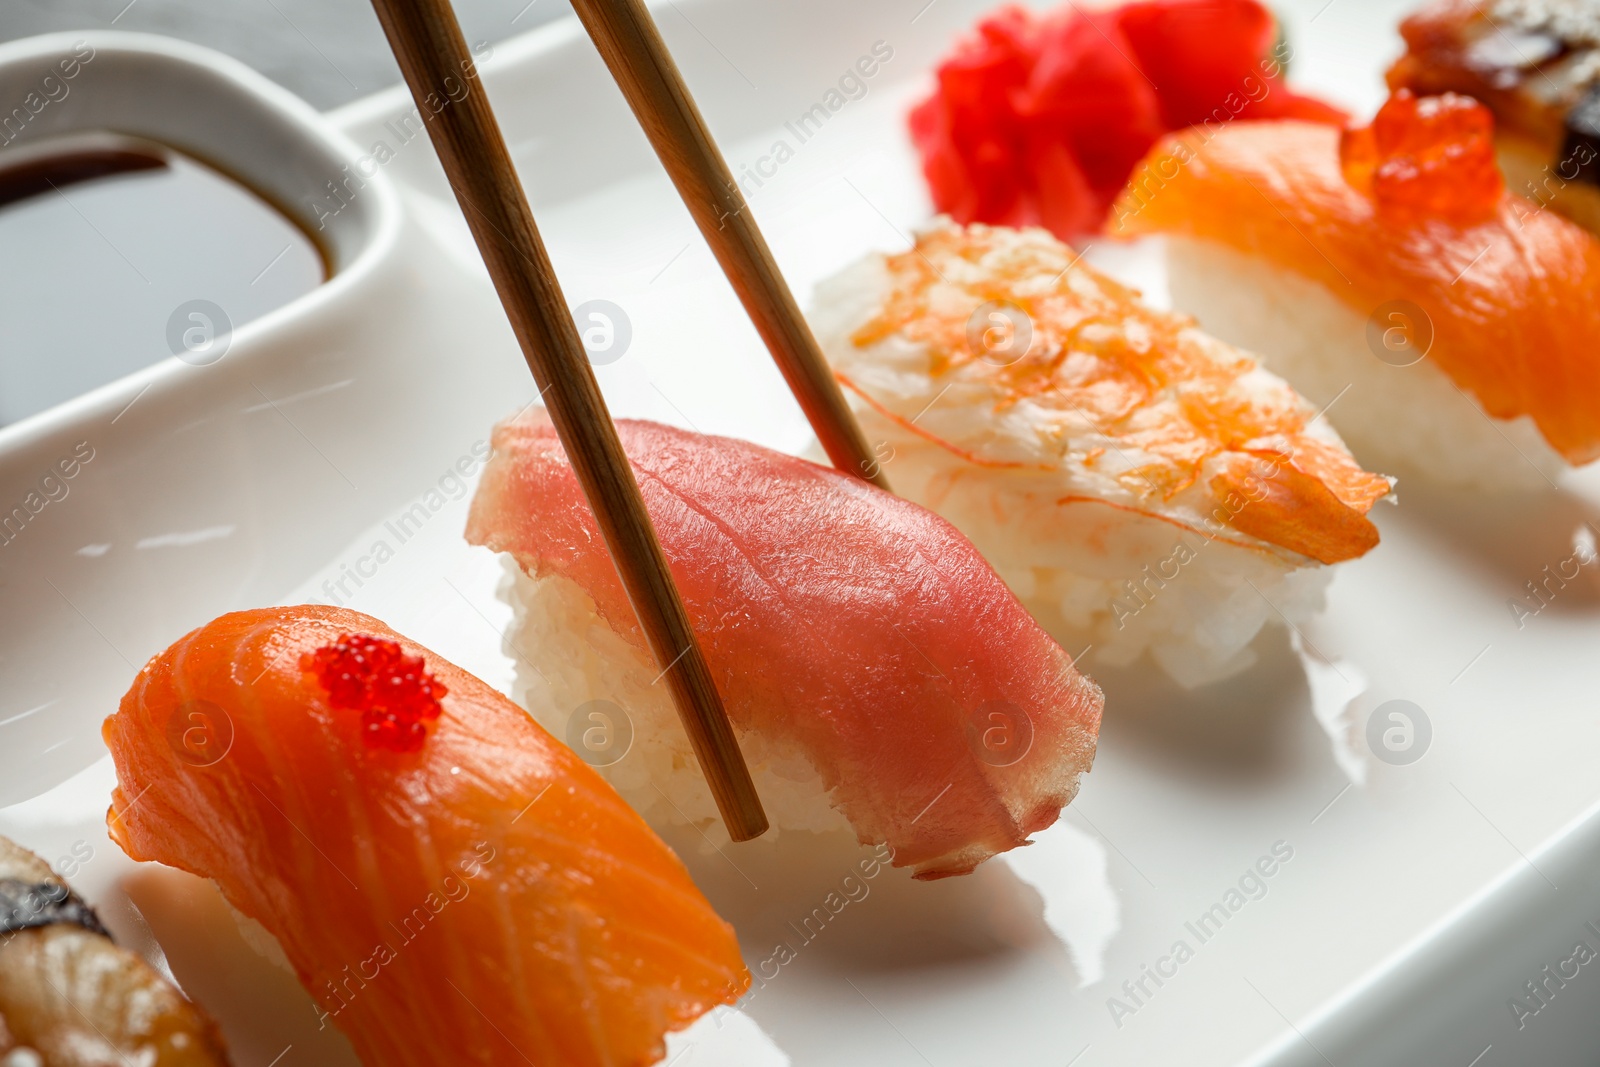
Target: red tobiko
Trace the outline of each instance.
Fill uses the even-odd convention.
[[[1143,0],[1120,7],[1086,12],[1073,5],[1043,17],[1009,6],[984,19],[938,68],[936,92],[911,112],[910,126],[937,209],[962,222],[1044,226],[1065,239],[1096,231],[1135,165],[1165,132],[1203,122],[1289,117],[1339,124],[1347,117],[1337,109],[1291,92],[1281,84],[1287,48],[1274,46],[1276,21],[1256,0]]]
[[[1485,220],[1497,212],[1504,195],[1504,179],[1496,157],[1493,114],[1474,98],[1451,93],[1420,98],[1402,87],[1382,106],[1369,126],[1345,130],[1341,136],[1340,153],[1343,175],[1352,186],[1372,198],[1378,210],[1390,220],[1403,223],[1438,218],[1463,225]]]
[[[407,657],[398,643],[363,634],[345,634],[335,643],[301,655],[300,669],[313,675],[328,693],[330,705],[336,709],[362,712],[362,737],[368,746],[399,752],[418,752],[426,741],[428,724],[439,718],[442,710],[440,700],[448,690],[426,671],[422,657]]]

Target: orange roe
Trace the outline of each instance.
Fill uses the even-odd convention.
[[[362,712],[363,739],[368,746],[403,753],[420,751],[426,740],[428,724],[438,719],[442,711],[440,700],[448,690],[426,671],[422,657],[406,657],[398,643],[360,634],[344,634],[337,642],[301,656],[300,669],[315,676],[329,695],[329,704],[336,709]]]
[[[1400,89],[1381,107],[1370,126],[1343,130],[1340,141],[1340,164],[1347,183],[1370,198],[1387,219],[1405,224],[1437,218],[1460,224],[1473,224],[1496,216],[1504,194],[1504,180],[1495,156],[1492,113],[1474,98],[1452,93],[1417,98],[1409,89]]]

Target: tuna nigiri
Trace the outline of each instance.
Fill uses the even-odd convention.
[[[215,1024],[136,954],[117,946],[93,910],[39,857],[0,837],[0,1063],[10,1067],[101,1067],[112,1064],[138,1064],[142,1067],[225,1067],[229,1061]]]
[[[1561,470],[1600,458],[1600,360],[1593,351],[1600,324],[1600,240],[1553,212],[1532,213],[1506,191],[1494,157],[1491,116],[1480,104],[1460,96],[1417,98],[1401,90],[1380,111],[1371,127],[1343,132],[1297,122],[1236,125],[1210,133],[1191,131],[1163,142],[1141,166],[1116,209],[1121,234],[1167,236],[1172,300],[1218,336],[1255,350],[1312,401],[1332,406],[1329,416],[1364,460],[1450,483],[1481,486],[1538,486]]]
[[[1330,565],[1362,555],[1379,541],[1366,512],[1391,490],[1389,480],[1363,470],[1309,405],[1253,359],[1199,332],[1190,320],[1150,309],[1132,291],[1085,265],[1073,250],[1042,231],[938,224],[922,231],[911,251],[866,259],[819,286],[811,315],[820,340],[868,435],[893,451],[887,470],[897,490],[942,514],[969,536],[1056,637],[1111,664],[1128,664],[1147,651],[1173,679],[1190,686],[1217,680],[1250,665],[1252,639],[1281,610],[1293,619],[1317,609]]]
[[[1589,0],[1502,0],[1484,6],[1473,0],[1433,0],[1400,24],[1408,51],[1387,71],[1388,86],[1424,95],[1459,92],[1480,100],[1495,113],[1497,154],[1511,192],[1527,201],[1515,207],[1526,215],[1550,208],[1600,234],[1600,6]]]
[[[490,686],[365,616],[338,608],[308,606],[231,613],[191,633],[148,663],[103,729],[119,774],[108,823],[114,840],[134,859],[157,861],[214,879],[231,905],[275,936],[305,987],[370,1067],[477,1064],[643,1065],[663,1055],[663,1034],[740,995],[750,982],[731,929],[716,916],[673,854],[590,768]],[[212,725],[215,749],[198,758],[185,737],[197,715]]]
[[[1068,655],[1032,620],[972,545],[937,515],[830,469],[739,441],[690,433],[646,422],[620,421],[617,428],[773,826],[820,830],[850,825],[861,842],[889,844],[894,862],[925,878],[962,873],[1054,822],[1092,760],[1102,704],[1099,690],[1076,672]],[[471,508],[467,539],[512,556],[507,594],[518,614],[506,647],[521,661],[521,688],[534,714],[600,763],[621,792],[652,817],[712,827],[716,811],[577,481],[546,413],[536,408],[495,428],[492,455]]]

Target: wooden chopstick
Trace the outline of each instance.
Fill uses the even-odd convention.
[[[772,255],[643,0],[572,0],[572,4],[627,100],[835,467],[888,489],[888,482]]]
[[[669,684],[682,720],[732,839],[743,841],[765,832],[768,822],[597,383],[449,0],[372,0],[395,55],[428,126],[435,149],[459,201],[568,456],[592,509],[644,632]]]

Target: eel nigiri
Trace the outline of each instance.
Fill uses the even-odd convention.
[[[935,223],[905,253],[870,256],[818,287],[812,324],[869,437],[893,451],[886,467],[895,489],[937,511],[968,535],[1057,638],[1112,665],[1130,663],[1147,651],[1172,678],[1188,686],[1211,682],[1250,665],[1253,637],[1282,611],[1294,619],[1318,608],[1331,564],[1361,556],[1379,541],[1367,510],[1391,491],[1389,480],[1361,469],[1310,405],[1251,358],[1203,334],[1186,318],[1154,310],[1044,231]]]
[[[969,542],[943,520],[919,507],[825,467],[742,442],[624,419],[617,428],[773,826],[819,830],[850,826],[863,843],[888,843],[895,863],[927,878],[964,873],[1054,822],[1092,761],[1102,702],[1100,692],[1026,612]],[[469,541],[511,554],[508,595],[519,617],[508,639],[533,714],[560,713],[546,725],[576,743],[590,730],[631,729],[632,750],[607,755],[605,772],[628,798],[653,817],[711,827],[716,812],[581,490],[546,413],[537,408],[499,425],[466,530]]]
[[[371,1067],[530,1063],[604,1067],[651,1064],[664,1053],[664,1034],[741,995],[750,983],[731,929],[712,911],[678,859],[591,769],[490,686],[364,615],[335,607],[306,606],[230,613],[189,634],[147,664],[103,729],[119,775],[108,820],[113,839],[134,859],[156,861],[216,880],[228,902],[276,938],[308,991]],[[197,708],[205,712],[228,743],[201,762],[180,741]]]
[[[1333,406],[1328,414],[1363,460],[1423,474],[1436,481],[1489,488],[1539,486],[1564,468],[1600,458],[1600,360],[1593,351],[1600,324],[1600,240],[1553,212],[1530,213],[1505,190],[1492,147],[1492,117],[1480,104],[1461,96],[1418,98],[1402,89],[1385,104],[1370,127],[1343,131],[1297,122],[1233,125],[1211,133],[1194,130],[1163,142],[1141,166],[1116,209],[1121,234],[1166,235],[1172,300],[1220,337],[1255,350],[1312,401]]]
[[[113,1064],[138,1064],[144,1067],[225,1067],[229,1061],[215,1024],[137,955],[115,945],[96,914],[42,859],[4,838],[0,838],[0,1063],[49,1067],[102,1067]]]
[[[1433,0],[1400,24],[1408,50],[1386,73],[1391,90],[1408,89],[1420,96],[1459,92],[1480,100],[1495,113],[1497,154],[1511,191],[1529,202],[1518,207],[1525,214],[1549,208],[1600,234],[1600,6],[1590,0],[1502,0],[1482,5],[1473,0]]]

